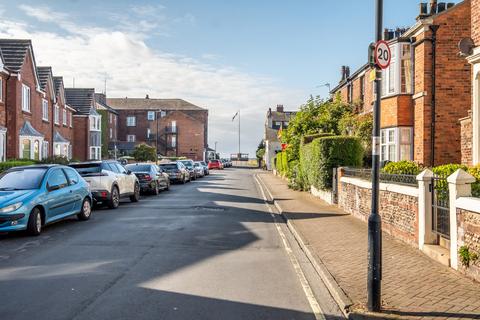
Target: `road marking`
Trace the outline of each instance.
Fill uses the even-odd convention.
[[[301,268],[300,264],[294,254],[288,242],[285,234],[278,223],[276,219],[275,214],[269,204],[263,188],[261,184],[256,175],[254,175],[255,182],[256,182],[261,192],[263,200],[265,201],[265,205],[268,209],[271,216],[274,221],[274,224],[282,240],[283,245],[290,260],[294,268],[296,274],[300,282],[307,299],[314,314],[316,320],[323,320],[327,319],[324,316],[320,306],[314,295],[312,290],[306,278],[304,273]],[[267,192],[269,192],[267,188]]]

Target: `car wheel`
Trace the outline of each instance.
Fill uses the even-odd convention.
[[[110,209],[114,209],[118,208],[120,201],[120,197],[118,187],[114,186],[112,189],[110,199],[108,202],[108,206]]]
[[[155,186],[153,190],[152,190],[154,195],[159,195],[159,186],[157,181],[155,184]]]
[[[91,203],[89,199],[87,198],[86,197],[83,201],[81,210],[79,214],[77,214],[77,218],[82,221],[85,221],[90,219],[92,210]]]
[[[40,209],[36,207],[31,211],[27,227],[27,232],[29,235],[36,236],[40,235],[40,234],[42,230],[42,220],[41,213]]]
[[[130,197],[131,202],[138,202],[140,197],[140,192],[138,183],[135,183],[134,190],[134,194],[131,196]]]

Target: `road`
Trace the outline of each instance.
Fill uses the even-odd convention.
[[[156,196],[144,196],[139,203],[123,202],[118,210],[95,210],[90,221],[80,222],[73,218],[47,227],[40,237],[29,237],[23,234],[0,235],[0,314],[2,319],[33,319],[37,320],[74,319],[332,319],[339,319],[339,313],[330,297],[323,287],[313,289],[320,298],[314,299],[308,291],[312,289],[304,279],[312,276],[299,270],[298,266],[308,265],[301,255],[289,253],[285,248],[291,246],[294,253],[299,251],[280,218],[271,215],[254,177],[255,170],[243,169],[227,169],[185,185],[173,185],[171,190]]]

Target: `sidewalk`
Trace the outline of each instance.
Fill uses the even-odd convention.
[[[282,212],[298,235],[306,248],[320,265],[324,265],[338,286],[353,303],[349,311],[361,312],[366,302],[367,244],[367,224],[320,200],[307,193],[294,191],[288,188],[286,182],[270,173],[259,173],[258,176],[273,197],[275,204]],[[432,260],[417,250],[383,233],[383,269],[382,292],[384,312],[376,318],[427,319],[480,319],[480,285],[464,277],[455,271]]]

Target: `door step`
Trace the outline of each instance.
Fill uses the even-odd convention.
[[[429,245],[425,244],[422,251],[428,256],[434,260],[448,267],[450,267],[450,254],[449,250],[439,245]]]

